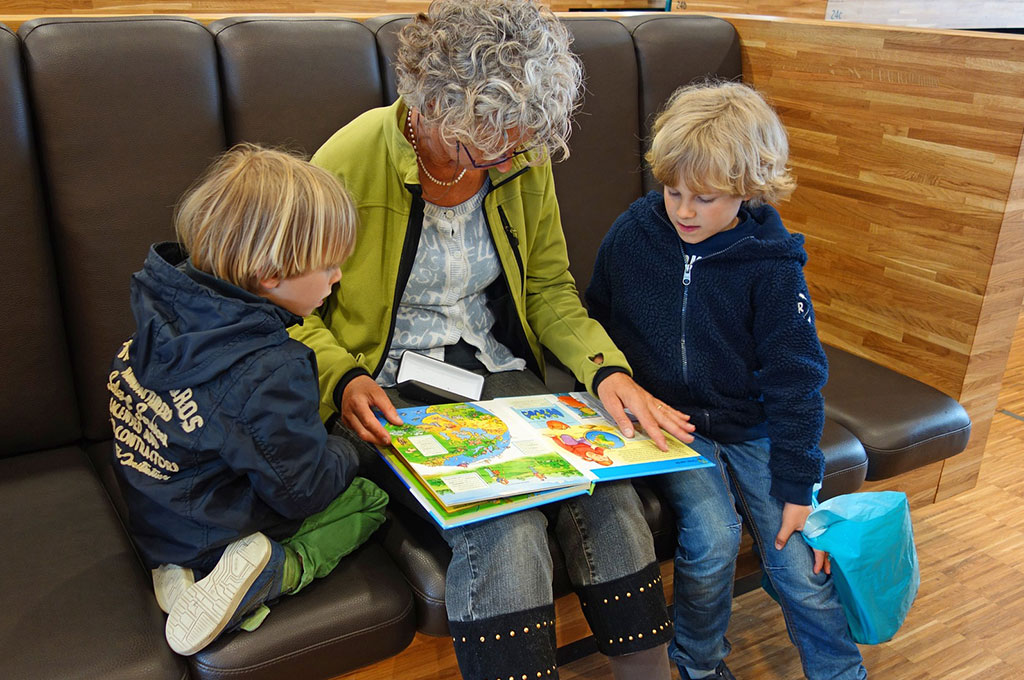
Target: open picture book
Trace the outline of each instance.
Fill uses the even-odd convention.
[[[404,425],[396,426],[381,420],[391,437],[391,446],[379,449],[383,458],[440,526],[448,528],[590,492],[597,482],[664,473],[713,465],[690,447],[666,434],[669,450],[663,453],[637,424],[634,438],[624,438],[598,400],[583,392],[502,398],[486,401],[440,404],[398,409]]]

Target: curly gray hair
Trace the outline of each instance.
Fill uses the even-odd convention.
[[[470,144],[491,158],[509,150],[511,130],[524,139],[536,159],[568,157],[572,115],[578,105],[582,84],[582,64],[570,49],[571,38],[568,31],[550,10],[532,0],[436,0],[401,31],[396,62],[397,88],[406,105],[419,111],[427,125],[436,126],[444,142]]]

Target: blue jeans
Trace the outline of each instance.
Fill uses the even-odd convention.
[[[767,577],[778,594],[789,637],[798,650],[805,675],[811,680],[861,680],[867,677],[859,650],[849,634],[847,623],[831,579],[824,572],[813,574],[813,552],[799,535],[794,534],[781,551],[774,548],[774,539],[781,524],[783,502],[769,495],[771,480],[768,467],[770,441],[765,439],[722,445],[699,435],[691,445],[716,466],[664,475],[655,480],[677,517],[678,541],[674,564],[674,610],[675,634],[668,651],[675,664],[701,670],[714,668],[731,650],[725,636],[731,612],[733,583],[741,533],[741,517],[746,521]]]
[[[528,510],[443,531],[443,535],[453,551],[446,578],[446,603],[448,618],[454,621],[481,619],[553,604],[552,561],[547,538],[548,513],[553,516],[556,536],[563,552],[570,581],[576,588],[603,583],[634,574],[656,561],[651,535],[637,494],[629,482],[605,482],[595,486],[594,494],[580,496],[560,502],[544,511]]]
[[[592,495],[579,496],[538,510],[527,510],[441,532],[453,551],[446,578],[446,603],[450,629],[460,670],[466,680],[500,677],[558,677],[552,580],[552,561],[548,543],[548,521],[554,522],[554,535],[565,558],[568,575],[592,631],[599,651],[610,656],[620,656],[654,648],[669,641],[672,627],[667,614],[650,531],[644,519],[639,498],[629,481],[598,483]]]

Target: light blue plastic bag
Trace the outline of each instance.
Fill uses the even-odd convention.
[[[816,505],[806,521],[802,534],[810,547],[830,553],[832,576],[854,640],[862,644],[876,644],[890,640],[898,630],[907,616],[919,588],[920,576],[908,502],[905,493],[891,491],[854,493],[837,496]]]

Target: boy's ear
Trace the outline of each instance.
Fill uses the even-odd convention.
[[[279,277],[270,277],[266,278],[262,278],[257,281],[261,289],[266,291],[276,289],[280,284],[282,279]]]

